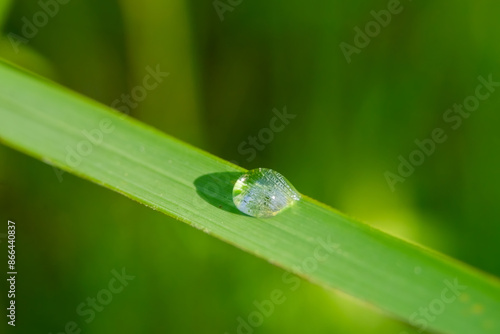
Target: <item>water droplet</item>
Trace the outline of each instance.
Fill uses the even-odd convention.
[[[274,216],[292,205],[302,197],[286,178],[274,170],[263,168],[259,168],[249,171],[240,177],[236,182],[233,189],[233,202],[240,211],[251,216],[258,217],[269,217]]]

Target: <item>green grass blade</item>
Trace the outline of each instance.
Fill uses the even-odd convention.
[[[37,158],[121,193],[137,201],[185,222],[208,233],[323,286],[338,289],[380,308],[420,328],[456,333],[500,333],[500,285],[498,280],[445,256],[400,240],[347,217],[336,211],[309,198],[305,197],[292,208],[272,218],[258,219],[240,214],[232,204],[231,195],[232,182],[245,170],[172,138],[150,127],[50,82],[32,76],[8,65],[0,64],[0,141]],[[80,156],[67,154],[80,149]],[[292,276],[284,275],[283,280],[291,280]]]
[[[0,28],[3,28],[7,14],[10,8],[11,4],[11,0],[0,0]]]

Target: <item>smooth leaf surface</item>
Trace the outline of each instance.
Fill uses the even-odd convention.
[[[500,285],[498,280],[450,258],[391,236],[345,216],[333,209],[305,196],[290,209],[272,218],[258,219],[241,214],[232,204],[231,191],[233,182],[245,170],[170,137],[150,127],[48,81],[35,77],[5,64],[0,64],[0,139],[3,143],[60,168],[114,190],[150,207],[167,214],[325,287],[337,289],[363,300],[421,328],[457,333],[498,333],[500,329]]]

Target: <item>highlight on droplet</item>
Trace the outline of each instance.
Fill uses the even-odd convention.
[[[261,218],[274,216],[286,209],[292,206],[295,202],[300,200],[301,195],[285,177],[279,173],[273,170],[265,168],[257,168],[249,171],[241,176],[236,182],[233,189],[233,201],[236,207],[242,212],[248,215]]]

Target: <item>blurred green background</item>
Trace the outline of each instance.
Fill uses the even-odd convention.
[[[283,2],[222,0],[217,3],[173,0],[12,1],[0,0],[0,22],[3,28],[0,56],[108,105],[142,83],[149,65],[171,74],[129,111],[131,116],[245,168],[270,167],[284,174],[300,191],[387,232],[440,251],[495,275],[500,275],[499,218],[500,90],[491,94],[455,131],[442,119],[445,111],[474,93],[480,75],[500,81],[499,5],[496,1],[454,2],[401,1],[399,13],[347,62],[339,43],[355,44],[355,26],[363,30],[375,12],[389,8],[387,1],[344,2],[339,1]],[[52,167],[0,145],[0,241],[4,252],[7,218],[17,222],[18,282],[17,333],[63,333],[71,320],[85,333],[237,333],[238,317],[246,318],[257,309],[253,302],[268,299],[274,289],[284,290],[286,299],[253,333],[415,333],[415,329],[339,292],[328,291],[303,281],[295,292],[281,280],[282,270],[117,194],[66,173],[59,177]],[[414,173],[392,191],[383,173],[397,173],[400,155],[406,158],[417,148],[414,140],[428,138],[435,128],[442,128],[448,136]],[[115,270],[123,270],[136,277],[89,321],[77,313],[77,307],[107,288]],[[252,157],[244,143],[270,125],[274,109],[284,110],[296,116]],[[41,25],[30,30],[26,22]]]

